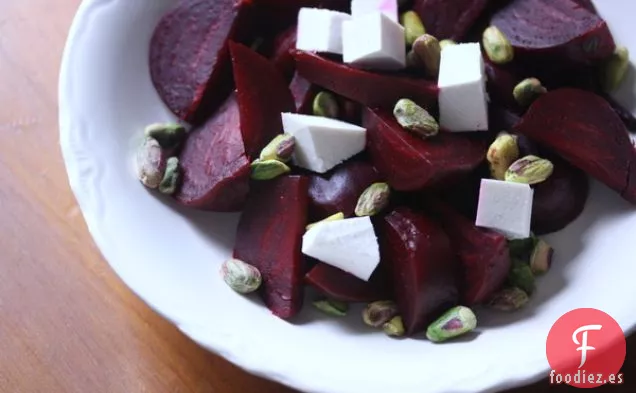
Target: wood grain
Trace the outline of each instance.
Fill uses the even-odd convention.
[[[0,392],[15,393],[125,393],[140,392],[163,393],[284,393],[290,390],[247,374],[194,344],[146,306],[114,275],[93,244],[68,185],[58,144],[57,83],[61,53],[71,21],[80,0],[1,0],[0,5],[0,95],[3,99],[0,111],[0,299]],[[518,392],[546,391],[546,382]],[[636,380],[635,367],[626,367],[627,381]],[[635,391],[632,383],[621,391]]]

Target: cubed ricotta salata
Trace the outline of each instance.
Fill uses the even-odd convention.
[[[303,237],[302,250],[304,254],[340,269],[367,282],[381,261],[378,242],[370,217],[361,217],[320,223],[311,228]]]
[[[298,166],[319,173],[325,173],[339,164],[364,150],[366,142],[366,129],[343,121],[323,117],[289,113],[282,113],[282,120],[285,133],[295,136],[296,145],[293,159]]]
[[[531,221],[534,191],[529,185],[525,184],[502,181],[489,179],[482,179],[481,183],[476,221],[476,226],[491,229],[501,233],[512,239],[516,239],[529,238],[531,229]]]
[[[350,14],[325,9],[303,8],[299,12],[297,30],[297,39],[296,48],[300,50],[320,52],[338,54],[342,54],[342,30],[343,22],[351,18]]]
[[[450,131],[462,132],[467,131],[488,131],[488,105],[487,98],[485,68],[479,43],[468,43],[448,46],[442,51],[438,84],[440,90],[439,97],[440,125]]]
[[[398,4],[397,0],[352,0],[351,5],[351,13],[353,18],[360,17],[378,11],[382,12],[392,20],[398,23]]]
[[[384,70],[395,70],[404,69],[406,62],[406,51],[404,34],[404,28],[398,23],[380,11],[375,11],[349,20],[344,22],[342,28],[343,56],[343,62],[361,68]]]

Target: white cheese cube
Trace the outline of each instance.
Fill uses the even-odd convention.
[[[403,27],[383,13],[377,11],[344,22],[342,27],[343,47],[343,62],[361,68],[383,70],[397,70],[405,68],[406,56],[406,48]]]
[[[303,237],[302,252],[307,255],[351,274],[363,280],[368,281],[380,262],[380,257],[378,241],[371,221],[369,217],[361,217],[320,223],[310,229]]]
[[[374,12],[379,11],[385,14],[393,21],[398,22],[398,4],[397,0],[352,0],[351,5],[351,13],[353,18],[357,18]]]
[[[351,19],[349,14],[339,12],[325,9],[305,8],[301,8],[298,15],[297,36],[296,48],[300,50],[339,54],[343,54],[342,41],[342,26],[344,21]]]
[[[491,229],[501,233],[512,239],[517,239],[528,238],[530,235],[533,200],[534,191],[529,185],[525,184],[486,179],[482,179],[481,183],[476,222],[475,226]]]
[[[440,90],[439,97],[440,125],[450,131],[481,131],[488,130],[488,110],[486,86],[485,68],[479,43],[470,43],[448,46],[442,52],[438,85]]]
[[[298,166],[319,173],[324,173],[346,160],[364,150],[366,142],[366,129],[352,124],[337,120],[323,117],[289,113],[282,113],[282,120],[284,132],[294,136],[296,144],[293,160]]]

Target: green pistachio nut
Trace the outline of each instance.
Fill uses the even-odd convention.
[[[172,157],[167,160],[166,165],[166,169],[162,180],[158,188],[160,192],[167,195],[171,195],[175,193],[179,184],[180,179],[181,175],[181,169],[179,163],[179,159],[176,157]]]
[[[629,52],[627,48],[622,46],[618,46],[613,54],[604,64],[601,71],[601,82],[603,89],[607,92],[612,92],[618,88],[625,77],[629,68]]]
[[[313,302],[313,305],[319,310],[329,315],[333,316],[342,317],[346,316],[349,308],[349,306],[347,303],[335,300],[325,299],[326,300],[321,300]]]
[[[413,45],[413,44],[417,38],[426,33],[424,25],[421,19],[417,13],[413,11],[407,11],[401,15],[401,23],[404,27],[406,44],[409,46]]]
[[[396,119],[403,128],[422,138],[428,138],[437,135],[439,131],[439,124],[426,110],[418,105],[410,99],[400,99],[396,104],[393,112]]]
[[[339,107],[337,99],[333,94],[325,91],[322,91],[317,94],[314,99],[313,104],[313,114],[317,116],[336,119],[339,115]]]
[[[250,293],[256,291],[261,286],[262,278],[260,271],[255,267],[243,261],[236,259],[230,259],[223,263],[220,273],[223,279],[230,288],[239,293],[244,294]]]
[[[406,67],[410,69],[417,70],[421,69],[423,66],[421,61],[419,57],[416,52],[412,49],[411,49],[407,52],[406,57]]]
[[[363,192],[359,198],[355,209],[355,213],[357,217],[371,216],[375,216],[385,208],[389,204],[391,193],[390,186],[386,183],[374,183]]]
[[[136,158],[138,180],[148,188],[155,189],[159,186],[163,179],[166,165],[164,154],[161,146],[157,140],[150,137],[146,137],[143,142],[138,148]]]
[[[490,146],[487,155],[487,161],[489,162],[490,172],[492,177],[497,180],[505,180],[505,176],[506,172],[512,163],[516,161],[519,157],[519,149],[516,137],[505,132],[501,132]]]
[[[392,301],[377,301],[368,304],[362,312],[362,317],[365,324],[371,327],[380,328],[386,323],[398,315],[398,311],[397,304]]]
[[[505,181],[511,182],[522,183],[532,185],[540,183],[548,179],[553,174],[554,167],[551,161],[533,155],[529,155],[519,159],[510,165],[505,174]]]
[[[286,162],[290,160],[294,152],[295,146],[295,137],[288,134],[279,134],[262,150],[259,157],[259,161],[276,160],[283,162]]]
[[[252,173],[251,174],[251,178],[255,180],[265,181],[266,180],[271,180],[278,177],[282,175],[290,172],[291,170],[286,164],[280,161],[276,160],[259,160],[252,163],[251,166]]]
[[[428,327],[426,333],[427,338],[431,341],[437,343],[443,342],[460,336],[473,331],[477,325],[477,319],[474,313],[470,308],[462,306],[458,306],[449,310],[445,313]]]
[[[344,215],[341,211],[324,219],[320,221],[307,225],[306,228],[307,231],[311,229],[317,225],[322,223],[327,222],[342,220],[346,217]]]
[[[535,289],[535,277],[528,263],[521,261],[517,260],[513,260],[512,264],[511,269],[508,276],[508,282],[509,286],[513,287],[517,287],[525,291],[528,295],[532,295]]]
[[[434,36],[427,34],[423,34],[416,39],[413,44],[412,50],[417,56],[421,65],[423,66],[427,74],[432,77],[437,78],[439,73],[441,58],[441,47],[439,41]]]
[[[145,136],[148,137],[153,138],[158,141],[162,148],[167,149],[172,149],[177,147],[184,141],[187,134],[186,128],[182,125],[175,123],[156,123],[150,125],[145,128]]]
[[[441,40],[439,43],[441,50],[444,50],[444,48],[456,45],[458,44],[454,40],[448,39],[443,39],[445,40]]]
[[[554,251],[552,247],[546,242],[540,239],[536,244],[534,248],[530,257],[530,266],[531,270],[535,276],[541,275],[547,273],[551,267]]]
[[[520,105],[524,107],[528,106],[541,95],[547,93],[547,89],[543,86],[539,80],[535,78],[527,78],[517,84],[513,90],[513,96]]]
[[[388,321],[383,324],[382,328],[385,334],[392,337],[401,337],[405,335],[405,330],[403,320],[401,316],[395,316]]]
[[[529,297],[527,293],[518,287],[509,287],[501,290],[495,294],[488,304],[489,307],[496,310],[506,312],[510,312],[518,310],[527,304],[529,300]]]
[[[488,57],[493,63],[500,64],[506,64],[513,60],[514,56],[514,49],[506,36],[495,26],[490,26],[483,32],[482,42],[484,49]]]
[[[508,244],[509,252],[511,258],[520,260],[525,261],[529,261],[532,253],[538,241],[538,239],[532,234],[529,238],[521,239],[512,239],[508,240]]]

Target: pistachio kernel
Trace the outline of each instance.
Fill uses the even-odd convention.
[[[346,316],[349,308],[349,306],[347,303],[335,300],[325,299],[326,300],[321,300],[313,302],[313,305],[319,310],[329,315],[334,316],[341,317]]]
[[[442,50],[443,52],[444,48],[452,46],[457,45],[457,42],[453,40],[449,39],[444,39],[439,42],[441,50]]]
[[[393,112],[396,119],[403,128],[423,138],[428,138],[437,135],[439,131],[439,125],[435,119],[423,108],[418,105],[410,99],[400,99],[396,104]]]
[[[252,173],[251,174],[251,178],[255,180],[271,180],[277,177],[290,172],[291,170],[286,164],[280,161],[276,160],[260,160],[252,163],[251,166]]]
[[[419,57],[416,52],[412,49],[407,52],[406,57],[406,67],[410,69],[417,70],[422,68],[422,63]]]
[[[601,71],[601,83],[604,90],[609,93],[617,89],[625,77],[629,68],[629,52],[627,48],[622,46],[617,46],[613,54],[604,64]]]
[[[147,187],[155,190],[160,184],[163,179],[166,164],[164,154],[160,144],[156,139],[150,137],[146,137],[138,149],[136,159],[138,179]]]
[[[548,179],[553,174],[554,167],[551,161],[532,155],[528,155],[512,163],[505,174],[505,181],[511,182],[522,183],[531,185],[540,183]]]
[[[524,261],[530,261],[530,256],[534,249],[538,241],[538,240],[534,234],[531,234],[531,236],[527,238],[521,239],[511,239],[507,241],[508,245],[509,253],[511,258],[518,259]]]
[[[377,301],[368,304],[362,312],[362,317],[365,324],[371,327],[380,328],[386,323],[398,315],[398,311],[397,304],[392,301]]]
[[[516,138],[513,136],[505,132],[501,132],[490,146],[487,155],[487,161],[489,162],[490,172],[492,177],[497,180],[505,180],[505,176],[506,172],[512,163],[514,163],[519,157],[519,150]]]
[[[426,337],[431,341],[437,343],[443,342],[460,336],[472,331],[477,327],[477,319],[474,313],[470,308],[462,306],[457,306],[447,311],[427,328]]]
[[[543,86],[539,80],[535,78],[527,78],[522,81],[515,86],[513,90],[513,96],[520,105],[525,107],[528,106],[541,95],[547,93],[547,89]]]
[[[392,337],[401,337],[405,335],[405,330],[403,320],[401,316],[395,316],[381,326],[385,334]]]
[[[343,220],[345,217],[343,213],[339,212],[324,219],[320,221],[307,225],[306,228],[307,231],[311,229],[317,225],[321,223],[334,221]]]
[[[406,44],[409,46],[413,45],[413,44],[417,38],[426,33],[425,28],[421,19],[417,13],[413,11],[408,11],[403,13],[401,17],[401,23],[404,27]]]
[[[548,243],[540,239],[536,244],[532,252],[530,259],[530,268],[534,275],[541,275],[547,273],[551,267],[554,250]]]
[[[220,272],[223,279],[230,288],[239,293],[244,294],[250,293],[256,291],[260,286],[262,282],[262,277],[260,271],[255,267],[243,261],[236,259],[230,259],[222,264]]]
[[[365,189],[359,198],[355,210],[356,216],[360,217],[377,215],[380,212],[387,206],[390,200],[391,192],[389,185],[386,183],[375,183]]]
[[[339,107],[338,102],[335,96],[331,93],[324,91],[317,93],[314,99],[313,104],[313,114],[317,116],[336,119],[339,115]]]
[[[175,123],[155,123],[146,127],[144,132],[146,137],[153,138],[158,141],[162,148],[167,149],[172,149],[177,147],[184,141],[187,134],[187,130],[183,125]]]
[[[508,282],[509,286],[513,287],[517,287],[525,291],[528,295],[532,295],[535,289],[535,277],[528,263],[521,261],[517,260],[513,260],[511,269],[508,276]]]
[[[513,60],[514,56],[514,50],[508,38],[495,26],[490,26],[483,32],[482,43],[485,51],[489,59],[496,64],[504,64]]]
[[[413,44],[412,51],[417,55],[427,74],[432,77],[437,78],[439,73],[441,58],[441,47],[439,41],[434,36],[427,34],[423,34],[417,38]]]
[[[529,297],[527,293],[518,287],[511,287],[509,288],[505,288],[496,293],[489,302],[488,305],[491,308],[499,311],[508,312],[516,311],[526,305],[529,301]]]
[[[275,160],[286,162],[290,160],[295,148],[295,137],[288,134],[278,134],[261,152],[259,158],[260,161]]]
[[[170,157],[166,163],[166,167],[163,179],[159,185],[158,189],[162,194],[171,195],[175,193],[177,189],[180,180],[181,174],[181,170],[179,164],[179,159],[176,157]]]

